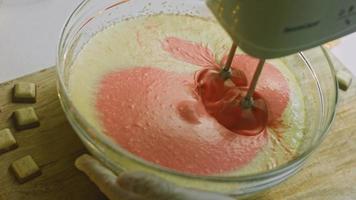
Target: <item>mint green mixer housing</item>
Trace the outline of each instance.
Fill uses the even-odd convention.
[[[217,19],[240,48],[247,53],[256,57],[265,59],[281,57],[314,47],[356,31],[356,0],[206,0],[207,4]]]

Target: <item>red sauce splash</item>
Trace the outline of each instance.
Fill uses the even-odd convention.
[[[256,91],[266,102],[268,109],[269,114],[268,115],[269,121],[269,125],[279,119],[288,104],[289,100],[289,86],[287,81],[281,72],[275,67],[269,63],[265,63],[263,71],[259,79],[257,86]],[[240,70],[244,72],[246,76],[249,84],[251,81],[257,66],[259,60],[255,58],[251,57],[247,55],[236,55],[234,59],[232,64],[232,68]],[[227,57],[225,56],[222,63],[226,62]]]
[[[209,175],[230,172],[244,166],[254,159],[257,154],[267,142],[267,132],[254,136],[245,136],[237,134],[229,130],[216,121],[206,110],[205,106],[196,91],[194,74],[182,74],[166,71],[155,67],[143,66],[138,66],[124,70],[110,73],[104,76],[100,84],[96,101],[96,107],[100,115],[100,119],[107,134],[128,151],[144,159],[165,167],[182,172],[201,175]],[[270,123],[280,117],[288,102],[288,84],[280,72],[271,65],[266,65],[264,73],[271,76],[262,75],[261,80],[265,85],[260,85],[257,89],[262,98],[266,99],[267,104],[272,111],[269,119]],[[216,63],[212,52],[208,47],[175,38],[167,38],[163,43],[163,48],[175,58],[205,68],[217,68],[221,65]],[[256,60],[246,56],[237,56],[232,68],[237,72],[244,71],[246,76],[246,80],[250,82]],[[208,97],[214,99],[214,95]]]
[[[196,90],[208,113],[212,116],[222,125],[235,133],[250,136],[257,135],[263,132],[266,128],[268,118],[266,101],[257,93],[253,93],[253,102],[251,106],[245,107],[243,105],[248,88],[247,86],[247,79],[241,70],[232,69],[231,77],[225,80],[221,74],[222,70],[220,69],[211,69],[207,68],[198,72],[196,76]]]

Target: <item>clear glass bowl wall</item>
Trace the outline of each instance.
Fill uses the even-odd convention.
[[[69,121],[89,151],[117,174],[123,171],[145,171],[156,175],[182,186],[209,191],[213,191],[238,197],[247,196],[271,187],[283,181],[298,171],[308,157],[322,141],[331,124],[334,116],[337,99],[337,86],[333,67],[321,47],[316,48],[280,59],[285,63],[294,74],[303,91],[307,113],[306,130],[308,137],[303,144],[297,157],[288,163],[275,169],[261,173],[242,176],[196,176],[180,173],[154,165],[132,155],[114,143],[102,133],[94,129],[77,110],[73,105],[68,91],[68,84],[72,63],[80,51],[92,36],[113,24],[133,17],[164,13],[186,14],[209,18],[213,18],[203,0],[132,0],[128,1],[106,0],[84,0],[71,15],[64,27],[59,44],[57,62],[58,80],[58,92],[62,106]]]

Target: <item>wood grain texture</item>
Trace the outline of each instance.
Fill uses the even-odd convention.
[[[0,155],[0,200],[58,200],[75,200],[80,199],[91,200],[106,199],[95,186],[89,181],[86,176],[79,172],[73,165],[75,158],[86,151],[67,121],[59,103],[56,90],[56,77],[54,67],[16,80],[0,84],[0,129],[9,127],[13,132],[19,146],[16,150]],[[42,170],[42,175],[24,184],[19,184],[9,171],[9,167],[12,162],[26,155],[31,155]],[[40,127],[23,131],[15,131],[11,118],[12,112],[16,109],[33,105],[42,123]],[[33,82],[38,85],[38,100],[36,104],[15,104],[11,103],[12,86],[18,81]]]
[[[56,85],[55,70],[51,68],[16,80],[0,84],[0,129],[10,127],[19,144],[19,149],[0,155],[0,200],[15,200],[22,199],[31,200],[84,199],[106,199],[98,190],[83,174],[76,170],[73,164],[75,158],[86,151],[67,121],[61,108],[56,93]],[[307,163],[299,173],[284,183],[260,195],[257,199],[268,200],[297,200],[301,199],[330,200],[343,200],[356,199],[356,89],[356,83],[354,82],[348,92],[340,92],[340,99],[335,122],[328,136],[319,149],[311,157]],[[13,111],[19,108],[27,106],[29,104],[10,104],[12,86],[19,81],[28,81],[38,84],[38,101],[34,106],[41,121],[41,127],[19,132],[14,130],[10,117]],[[28,154],[32,156],[41,168],[43,175],[25,184],[18,184],[13,176],[9,173],[8,168],[13,161]],[[336,62],[339,69],[341,63]]]

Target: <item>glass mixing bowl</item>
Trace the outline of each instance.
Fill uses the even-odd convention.
[[[333,120],[338,96],[337,84],[333,67],[324,50],[319,47],[286,57],[278,59],[283,62],[294,75],[302,90],[306,110],[305,133],[306,137],[298,151],[298,155],[288,162],[275,168],[258,173],[246,174],[238,176],[230,175],[201,176],[182,173],[156,165],[135,156],[119,146],[103,133],[92,126],[74,105],[69,92],[68,84],[71,73],[71,67],[78,54],[95,34],[116,23],[134,17],[165,13],[197,16],[214,20],[210,12],[202,0],[94,0],[84,0],[70,16],[64,27],[59,44],[57,57],[58,91],[62,106],[69,121],[89,151],[98,159],[112,170],[118,174],[123,171],[145,171],[182,186],[202,190],[216,192],[236,197],[243,197],[251,195],[278,184],[294,174],[298,171],[312,152],[317,148],[324,138]]]

